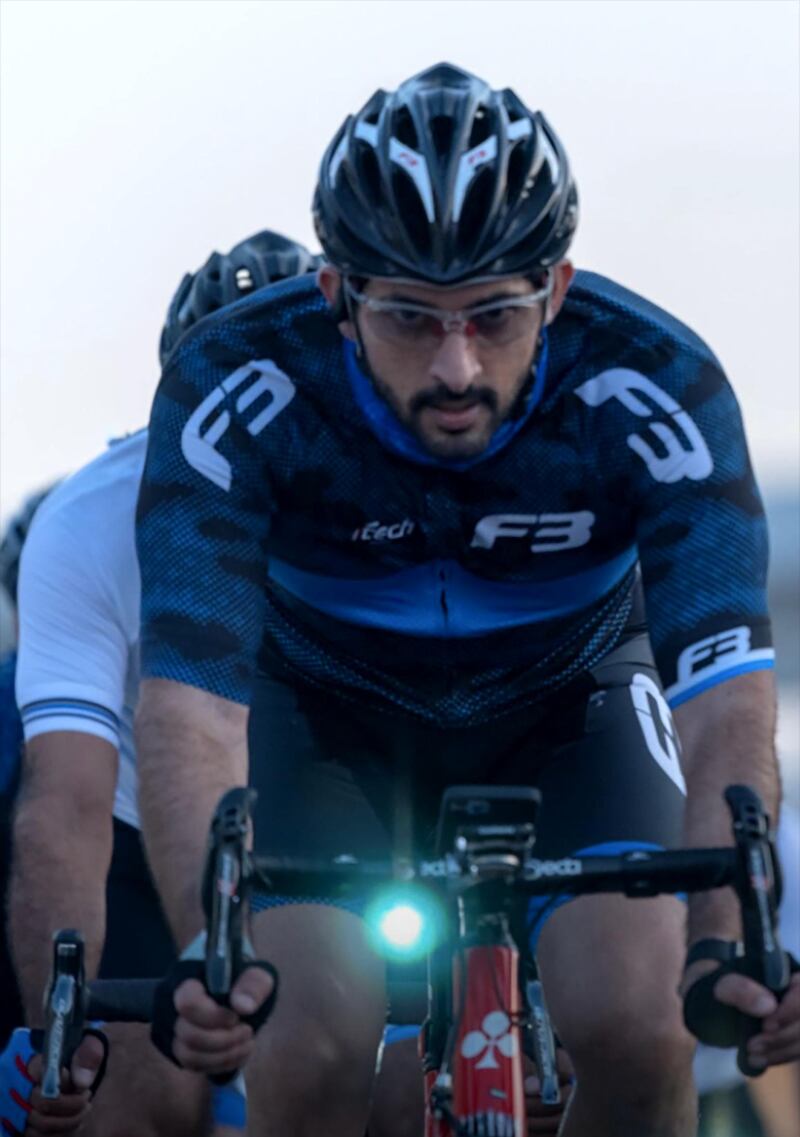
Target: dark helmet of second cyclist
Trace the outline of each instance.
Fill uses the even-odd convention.
[[[239,243],[226,255],[214,251],[200,270],[184,277],[170,304],[159,344],[159,354],[162,365],[169,354],[188,329],[205,316],[267,285],[316,270],[320,264],[320,258],[314,255],[304,246],[274,231],[264,230]]]
[[[551,266],[565,255],[577,223],[577,194],[564,148],[541,112],[531,112],[511,90],[493,91],[482,79],[444,62],[413,76],[390,94],[379,89],[358,113],[347,118],[323,156],[314,202],[316,231],[328,260],[346,275],[411,278],[442,285],[487,277],[522,275]]]

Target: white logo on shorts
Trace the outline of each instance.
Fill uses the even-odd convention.
[[[658,686],[651,678],[641,673],[635,673],[630,686],[632,702],[650,754],[683,794],[686,795],[686,786],[680,763],[680,748],[669,706]]]

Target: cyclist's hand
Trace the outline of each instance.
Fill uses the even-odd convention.
[[[190,978],[179,985],[174,994],[174,1005],[178,1016],[174,1029],[173,1054],[178,1063],[184,1068],[211,1075],[240,1070],[248,1060],[254,1044],[254,1030],[242,1018],[256,1013],[272,994],[275,984],[274,978],[262,968],[249,967],[242,972],[231,990],[230,1007],[222,1007],[208,994],[199,980]]]
[[[789,988],[779,1004],[773,994],[753,981],[741,976],[725,975],[715,987],[715,995],[718,1000],[763,1019],[762,1032],[749,1040],[747,1047],[748,1057],[754,1067],[765,1067],[800,1060],[800,973],[795,973],[791,979]]]
[[[57,1100],[44,1099],[41,1094],[42,1058],[32,1050],[28,1030],[16,1030],[0,1060],[0,1123],[9,1135],[24,1134],[28,1137],[48,1137],[52,1134],[70,1134],[80,1129],[90,1110],[90,1089],[103,1064],[105,1047],[97,1037],[86,1036],[73,1057],[69,1073],[63,1071],[61,1083],[62,1092]]]
[[[527,1112],[527,1134],[531,1137],[535,1135],[557,1135],[572,1089],[574,1070],[565,1050],[559,1048],[556,1053],[556,1059],[561,1091],[561,1104],[554,1106],[543,1105],[540,1095],[540,1086],[534,1065],[529,1059],[525,1058],[525,1078],[524,1082]]]

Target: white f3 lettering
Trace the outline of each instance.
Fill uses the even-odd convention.
[[[660,482],[673,483],[685,478],[696,481],[706,479],[713,470],[713,460],[703,437],[693,420],[674,398],[646,377],[632,370],[619,368],[606,371],[576,388],[576,394],[589,406],[596,407],[615,397],[631,412],[640,418],[653,418],[654,410],[636,395],[636,391],[645,395],[670,415],[674,423],[688,443],[688,449],[673,426],[662,422],[653,422],[648,427],[663,446],[667,454],[659,456],[641,434],[630,434],[626,440],[629,447],[642,458],[654,479]]]
[[[635,673],[630,688],[631,698],[650,754],[683,794],[686,795],[686,786],[680,765],[679,746],[669,706],[656,683],[649,677],[641,673]],[[654,709],[657,714],[659,722],[655,720]]]
[[[248,432],[253,436],[258,435],[291,401],[295,392],[295,385],[270,359],[251,362],[237,369],[209,394],[195,410],[184,427],[181,438],[181,449],[188,463],[199,472],[226,491],[230,490],[232,473],[230,463],[215,447],[231,423],[231,416],[229,410],[223,410],[203,433],[202,428],[212,414],[229,395],[245,384],[235,403],[235,411],[241,415],[265,394],[271,395],[270,401],[257,412],[247,425]]]
[[[470,547],[492,549],[498,538],[533,538],[530,548],[533,553],[549,552],[578,547],[589,542],[595,515],[590,511],[580,511],[573,513],[547,513],[536,515],[510,514],[489,515],[477,523]]]

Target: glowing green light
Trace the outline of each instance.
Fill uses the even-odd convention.
[[[423,916],[418,910],[407,904],[399,904],[385,912],[380,921],[379,928],[382,935],[391,946],[402,949],[411,948],[417,945],[422,935],[424,924]]]
[[[416,889],[412,886],[398,886],[377,896],[367,908],[364,914],[370,940],[376,951],[385,956],[400,961],[420,958],[432,950],[439,938],[443,922],[442,916],[434,897],[424,889]]]

